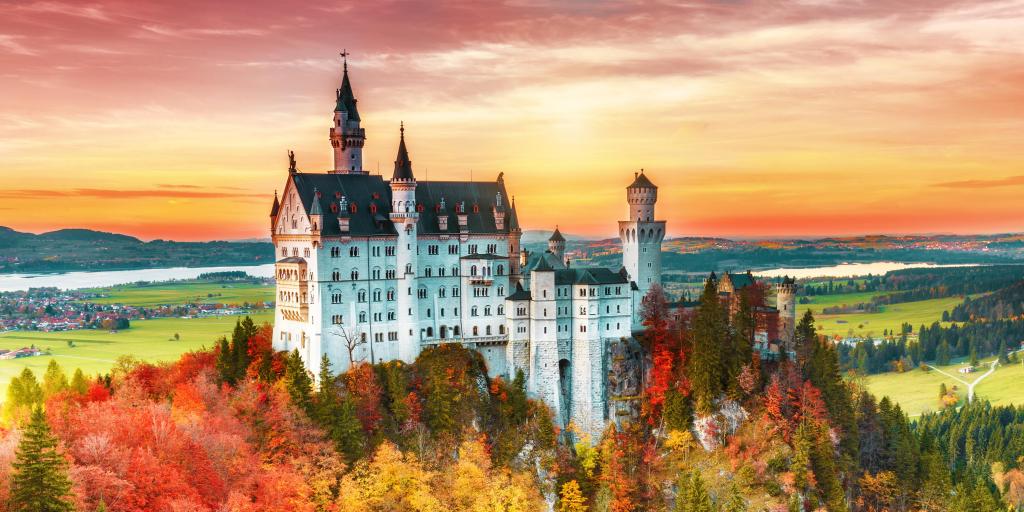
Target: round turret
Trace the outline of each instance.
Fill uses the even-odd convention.
[[[642,169],[640,173],[635,173],[635,179],[627,188],[627,200],[630,220],[636,222],[652,222],[654,219],[654,210],[657,199],[657,188],[645,175]]]
[[[796,294],[798,286],[793,278],[785,277],[783,280],[775,285],[776,297],[776,306],[779,312],[779,338],[791,347],[795,336],[796,314]]]
[[[548,248],[550,252],[556,256],[558,261],[563,261],[565,258],[565,254],[566,240],[557,227],[548,241]]]

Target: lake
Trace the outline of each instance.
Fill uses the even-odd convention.
[[[41,287],[56,287],[62,289],[74,289],[112,286],[143,281],[160,281],[193,279],[204,273],[232,271],[243,271],[255,277],[274,277],[274,263],[254,266],[188,267],[88,272],[71,272],[55,274],[0,274],[0,291],[19,291]]]
[[[872,275],[882,275],[890,271],[915,268],[971,267],[979,264],[944,264],[922,263],[878,262],[872,263],[848,263],[824,267],[800,268],[784,268],[753,272],[753,274],[761,277],[774,278],[787,276],[801,279],[827,277],[845,278]]]

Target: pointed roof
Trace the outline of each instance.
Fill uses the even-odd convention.
[[[341,88],[337,90],[336,105],[335,112],[347,112],[349,120],[361,121],[357,109],[357,101],[355,98],[347,71],[347,59],[343,66],[343,75]]]
[[[655,189],[658,187],[652,183],[644,174],[643,169],[639,173],[635,173],[635,180],[626,188],[651,188]]]
[[[545,257],[542,256],[532,270],[535,271],[553,271],[555,270]]]
[[[392,177],[392,181],[415,181],[411,163],[405,143],[404,138],[404,122],[400,128],[400,142],[394,168],[394,172]]]
[[[560,232],[557,226],[553,233],[549,239],[549,241],[558,242],[565,242],[566,240]]]
[[[280,203],[278,197],[276,189],[275,191],[274,200],[271,211],[270,216],[275,217],[277,216],[280,208]]]
[[[318,190],[314,187],[313,193],[313,197],[309,215],[322,215],[322,212],[320,204],[320,194]]]
[[[514,291],[511,295],[506,298],[506,300],[516,301],[525,300],[531,300],[531,293],[524,289],[521,282],[517,282],[516,287]]]

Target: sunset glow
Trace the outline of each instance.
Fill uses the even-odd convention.
[[[625,207],[624,188],[641,167],[660,188],[659,217],[669,220],[672,235],[759,236],[1022,231],[1024,174],[1024,2],[881,1],[597,2],[434,2],[147,2],[101,0],[97,2],[0,2],[0,225],[35,232],[66,227],[85,227],[154,238],[197,240],[267,237],[269,204],[286,179],[287,150],[293,148],[302,171],[326,170],[332,165],[328,130],[341,73],[338,52],[345,48],[365,133],[364,167],[390,176],[401,120],[418,179],[506,178],[525,229],[550,229],[557,223],[567,233],[610,236]]]

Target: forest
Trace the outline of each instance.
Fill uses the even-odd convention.
[[[650,358],[639,413],[610,423],[600,440],[555,427],[546,406],[527,397],[521,373],[510,380],[489,377],[479,354],[453,344],[426,349],[414,363],[359,364],[341,375],[330,372],[329,360],[318,377],[306,373],[299,354],[272,351],[269,326],[243,320],[211,349],[187,354],[175,363],[154,365],[123,357],[109,374],[89,378],[76,371],[70,378],[54,362],[39,379],[27,370],[11,384],[3,413],[8,428],[0,432],[0,510],[161,511],[197,510],[398,511],[729,511],[899,511],[958,511],[1021,510],[1024,409],[994,408],[981,403],[912,421],[886,398],[877,399],[843,376],[835,346],[818,336],[810,313],[800,320],[794,352],[764,360],[752,349],[754,309],[763,303],[763,290],[743,293],[736,309],[719,302],[713,283],[705,288],[701,306],[691,313],[672,312],[657,287],[645,300],[643,345]]]

